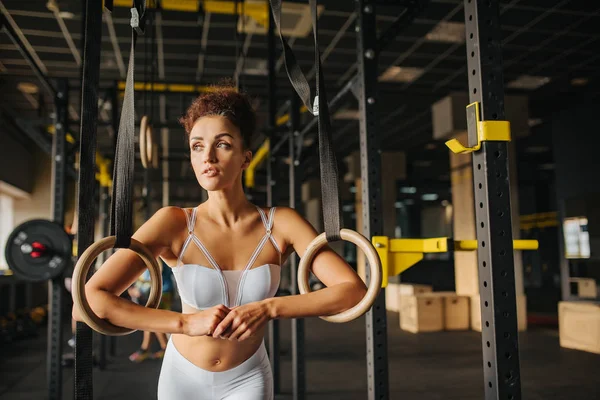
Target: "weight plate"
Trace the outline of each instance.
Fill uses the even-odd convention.
[[[24,222],[15,228],[8,238],[5,250],[5,257],[9,267],[17,277],[29,281],[38,282],[52,279],[62,274],[65,269],[71,264],[72,244],[71,238],[59,224],[48,220],[40,219],[35,219]]]

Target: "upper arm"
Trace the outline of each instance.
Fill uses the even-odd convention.
[[[321,282],[327,286],[331,286],[339,283],[348,282],[362,284],[362,281],[352,268],[347,264],[345,260],[327,245],[325,245],[318,251],[313,260],[311,269],[314,274]],[[287,245],[292,247],[299,257],[303,257],[306,250],[311,241],[317,237],[318,233],[310,223],[293,209],[292,208],[278,208],[279,217],[276,223],[284,237]]]
[[[172,257],[172,242],[182,231],[186,225],[185,216],[179,207],[165,207],[160,209],[133,234],[132,238],[140,242],[148,248],[155,258],[162,255],[168,258]],[[141,258],[134,252],[128,249],[118,249],[113,255],[109,257],[91,278],[86,286],[107,291],[119,295],[129,287],[147,268]]]

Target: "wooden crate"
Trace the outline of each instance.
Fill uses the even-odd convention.
[[[591,278],[570,278],[569,280],[571,288],[571,293],[576,296],[582,298],[597,298],[597,285],[595,279]]]
[[[440,297],[442,301],[443,312],[444,330],[448,330],[452,331],[457,330],[466,330],[470,329],[470,297],[459,295],[454,292],[432,292],[427,295]]]
[[[600,304],[595,302],[582,301],[578,302],[563,301],[558,303],[559,325],[559,341],[561,347],[600,354]]]
[[[407,295],[401,296],[400,320],[400,327],[402,330],[414,333],[442,331],[444,327],[443,306],[442,297],[430,296],[426,294],[418,294],[416,295]]]

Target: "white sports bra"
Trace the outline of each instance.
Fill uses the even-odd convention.
[[[243,270],[222,270],[206,248],[194,233],[194,229],[196,218],[196,208],[193,209],[191,217],[188,212],[184,209],[188,225],[189,236],[184,243],[177,261],[176,267],[172,269],[176,281],[181,301],[199,310],[206,309],[221,304],[232,307],[273,297],[276,293],[279,286],[281,273],[281,251],[271,233],[275,208],[270,208],[268,220],[263,210],[257,207],[266,230],[266,232]],[[269,239],[278,252],[280,260],[279,264],[266,264],[251,268],[264,246]],[[197,264],[182,264],[182,258],[191,241],[202,251],[212,268]]]

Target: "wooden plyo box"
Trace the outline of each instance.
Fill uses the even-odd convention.
[[[597,285],[595,279],[589,278],[570,278],[569,280],[572,294],[578,297],[583,298],[597,298]]]
[[[427,294],[419,294],[415,295],[409,295],[401,296],[400,309],[400,327],[402,330],[414,333],[442,331],[444,329],[443,306],[443,298],[439,296],[430,296]]]
[[[430,296],[436,296],[442,298],[443,318],[443,323],[444,330],[454,331],[455,330],[469,330],[470,326],[470,300],[469,296],[465,296],[459,295],[454,292],[434,292],[427,294]]]
[[[563,301],[558,303],[559,325],[559,341],[561,347],[600,354],[600,303],[585,301],[577,302]]]
[[[390,311],[400,312],[400,304],[402,296],[406,296],[424,293],[432,292],[432,286],[430,285],[419,284],[399,283],[393,283],[389,282],[385,290],[386,300],[386,309]]]

